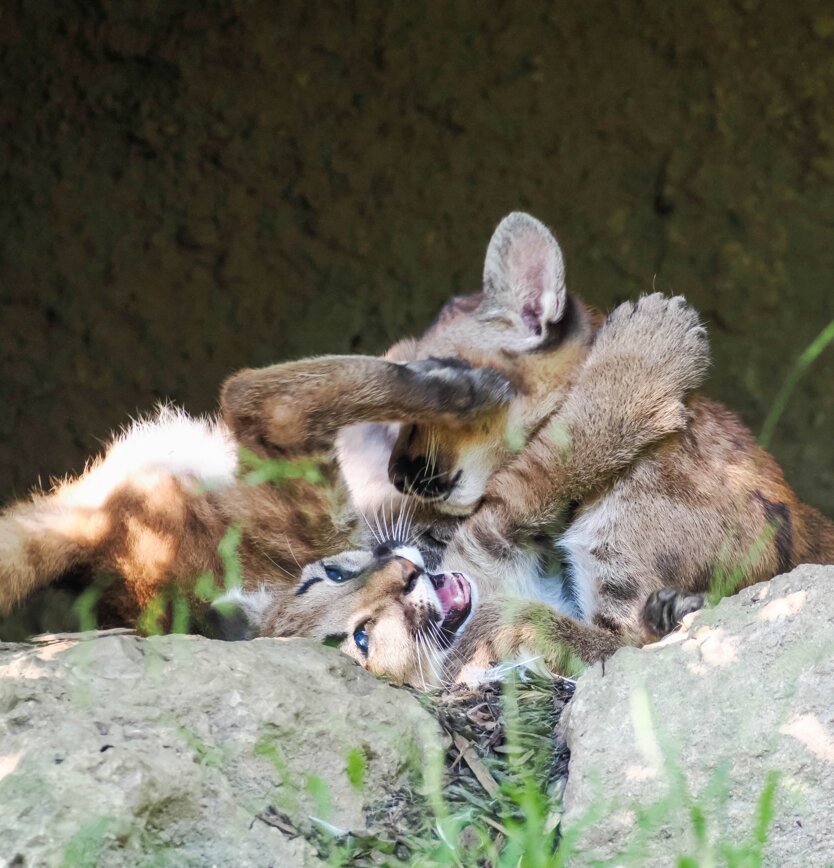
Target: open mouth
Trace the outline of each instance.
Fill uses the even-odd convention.
[[[472,604],[472,590],[471,585],[464,575],[458,572],[429,575],[441,607],[441,620],[439,626],[442,633],[451,641],[470,613]]]

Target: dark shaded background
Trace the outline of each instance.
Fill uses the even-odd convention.
[[[379,351],[398,336],[421,330],[446,296],[478,287],[483,253],[493,225],[510,209],[527,208],[555,228],[566,250],[570,286],[602,307],[653,288],[686,294],[709,321],[716,365],[707,391],[730,404],[757,431],[793,359],[834,315],[834,11],[824,2],[722,2],[424,3],[121,2],[5,4],[0,15],[0,318],[0,496],[23,495],[37,479],[78,469],[112,428],[164,397],[195,411],[211,410],[222,378],[235,369],[318,352]],[[834,514],[831,448],[834,408],[834,351],[829,351],[802,382],[779,429],[773,448],[802,497]]]

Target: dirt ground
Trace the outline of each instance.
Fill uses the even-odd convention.
[[[22,495],[39,480],[79,469],[113,427],[165,398],[196,412],[212,410],[220,382],[234,369],[318,352],[378,351],[395,338],[421,329],[447,295],[477,288],[486,243],[497,220],[510,209],[527,208],[555,228],[566,251],[570,286],[603,308],[652,288],[686,294],[709,321],[715,364],[707,392],[729,403],[757,432],[793,360],[834,315],[834,16],[824,2],[726,2],[442,3],[102,2],[94,4],[16,3],[0,12],[0,361],[0,498]],[[834,514],[834,349],[799,384],[772,447],[802,497]]]

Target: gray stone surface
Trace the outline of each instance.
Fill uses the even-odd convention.
[[[605,664],[582,675],[563,724],[571,752],[564,827],[578,833],[576,864],[612,859],[611,864],[671,865],[685,853],[700,860],[698,864],[726,864],[723,848],[751,845],[758,803],[770,772],[779,774],[773,802],[773,815],[763,852],[763,865],[812,866],[834,864],[834,608],[834,567],[803,566],[768,583],[757,585],[692,618],[685,629],[646,649],[623,649]],[[705,814],[705,833],[699,845],[693,830],[693,803]]]
[[[257,816],[272,806],[279,813],[265,816],[271,822],[284,815],[306,832],[320,819],[340,829],[364,833],[410,783],[413,767],[443,743],[436,723],[409,694],[378,681],[336,651],[303,640],[224,643],[193,637],[139,638],[127,635],[107,635],[80,641],[74,635],[36,646],[0,645],[0,863],[20,866],[81,865],[114,866],[163,865],[306,866],[320,863],[305,837],[291,837]],[[347,776],[347,755],[358,748],[366,760],[363,785]]]

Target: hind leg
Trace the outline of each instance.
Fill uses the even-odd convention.
[[[722,502],[701,497],[685,487],[675,493],[666,483],[668,471],[660,463],[648,461],[598,499],[581,509],[561,539],[584,619],[621,635],[632,645],[655,640],[673,630],[685,615],[704,606],[707,593],[714,594],[718,587],[733,593],[738,587],[770,577],[776,572],[777,555],[773,530],[754,499],[725,485]]]
[[[111,443],[104,455],[91,464],[80,477],[62,482],[52,491],[18,503],[0,512],[0,613],[7,612],[29,594],[79,567],[124,577],[128,596],[141,608],[165,584],[174,579],[186,579],[213,564],[217,542],[223,530],[223,517],[210,507],[206,486],[216,491],[233,485],[236,460],[233,444],[226,431],[214,425],[165,410],[155,420],[138,423]]]
[[[668,298],[655,293],[634,303],[624,303],[613,311],[599,333],[561,409],[524,447],[517,457],[490,480],[484,501],[505,533],[545,533],[570,501],[579,501],[623,473],[649,449],[663,439],[686,428],[690,418],[684,402],[688,394],[702,382],[709,358],[707,337],[695,311],[680,297]]]

